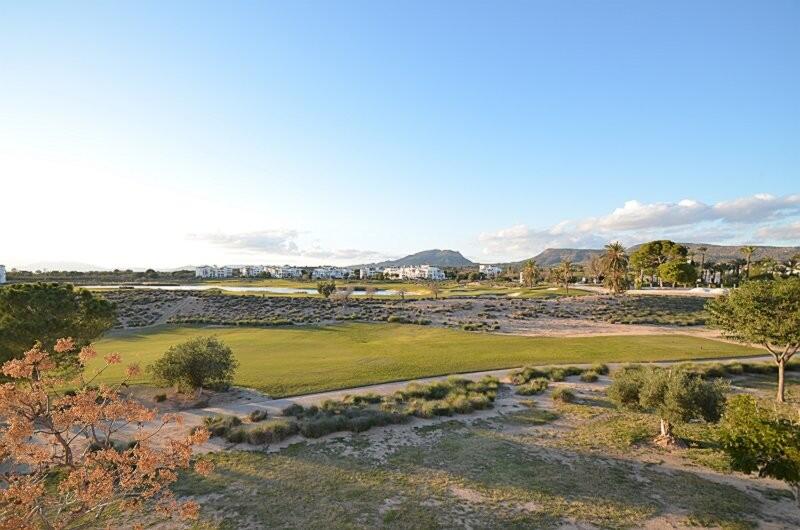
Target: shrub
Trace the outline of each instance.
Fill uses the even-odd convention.
[[[241,425],[241,419],[235,416],[225,415],[220,415],[216,416],[208,416],[204,417],[203,422],[205,426],[212,436],[226,436],[232,428]]]
[[[515,392],[520,395],[532,395],[539,394],[543,392],[548,388],[549,384],[549,380],[542,377],[533,379],[526,383],[517,387]]]
[[[158,403],[166,401],[167,397],[165,393],[159,393],[161,394],[156,394],[154,397],[155,402],[159,402]]]
[[[252,445],[259,445],[279,442],[297,433],[299,429],[297,423],[293,421],[281,420],[276,420],[261,425],[247,432],[247,442]]]
[[[176,385],[180,388],[187,389],[217,388],[224,389],[230,386],[236,368],[238,364],[234,357],[231,349],[214,336],[193,338],[183,343],[172,347],[158,360],[149,369],[159,382],[166,385]]]
[[[268,411],[261,409],[257,410],[252,410],[248,416],[251,422],[260,422],[264,420],[268,417]]]
[[[552,396],[553,401],[560,401],[566,403],[573,403],[576,399],[576,395],[570,389],[563,387],[559,387],[553,391]]]
[[[589,370],[594,372],[600,375],[608,375],[610,372],[609,367],[605,364],[601,363],[597,363],[592,365]]]
[[[733,469],[749,474],[755,472],[761,477],[768,477],[784,481],[791,487],[795,495],[795,501],[800,503],[800,453],[797,449],[800,445],[800,425],[788,418],[782,417],[774,407],[762,407],[752,396],[740,395],[731,398],[726,408],[716,435],[722,451],[728,455]]]
[[[547,377],[548,373],[545,371],[537,368],[531,367],[525,367],[524,369],[511,375],[511,380],[512,384],[519,385],[526,383],[532,379],[537,378]]]
[[[294,403],[283,409],[280,413],[284,416],[298,416],[302,415],[304,411],[304,407],[302,405]]]
[[[224,436],[227,441],[231,443],[244,443],[247,439],[247,431],[243,428],[240,427],[229,431]]]
[[[560,382],[565,380],[567,376],[567,372],[562,369],[554,368],[549,371],[549,379],[554,382]]]
[[[596,382],[599,378],[599,377],[598,373],[591,370],[590,370],[581,374],[580,379],[581,381],[586,382]]]
[[[633,365],[624,367],[615,373],[612,383],[608,389],[607,394],[610,399],[617,404],[628,408],[639,409],[639,394],[644,381],[645,375],[643,367]]]
[[[390,315],[387,319],[388,324],[389,323],[399,323],[406,324],[411,323],[411,320],[410,320],[406,317],[398,315]]]
[[[335,432],[344,430],[347,423],[347,418],[339,415],[322,415],[306,419],[299,425],[299,430],[302,435],[309,438],[317,438]]]

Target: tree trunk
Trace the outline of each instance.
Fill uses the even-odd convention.
[[[784,398],[785,366],[785,360],[786,359],[782,358],[777,362],[778,366],[778,385],[776,399],[777,402],[782,403],[784,402]]]
[[[660,424],[661,436],[668,437],[672,437],[672,426],[669,422],[664,420],[665,419],[660,419]]]

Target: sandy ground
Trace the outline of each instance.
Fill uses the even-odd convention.
[[[197,407],[176,408],[168,404],[156,404],[152,402],[153,389],[133,387],[130,391],[130,396],[143,402],[150,407],[155,406],[163,412],[175,412],[180,415],[181,422],[167,425],[162,431],[161,438],[176,438],[185,436],[194,427],[201,425],[205,416],[228,415],[244,417],[256,410],[266,410],[270,417],[280,417],[282,410],[295,403],[304,406],[319,405],[327,400],[340,400],[346,396],[370,393],[381,395],[389,395],[403,388],[412,382],[426,383],[445,380],[450,376],[438,376],[405,381],[388,383],[275,399],[253,390],[236,387],[229,392],[210,394],[207,406]],[[263,450],[263,448],[243,444],[235,445],[215,437],[204,445],[197,448],[198,454],[235,448],[249,450]],[[462,378],[477,380],[487,375],[496,377],[503,382],[508,382],[509,375],[520,368],[485,371],[457,374]],[[720,359],[698,360],[691,362],[769,361],[771,356],[755,356]],[[479,417],[485,414],[491,415],[504,408],[505,404],[500,400],[495,408],[469,417]],[[269,449],[276,450],[303,439],[297,435]],[[659,362],[651,364],[657,366],[670,366],[678,362]],[[624,363],[608,363],[611,370],[620,367]],[[589,367],[589,364],[574,364],[574,366]],[[413,420],[418,421],[438,421],[436,420]],[[555,388],[560,383],[553,383]]]

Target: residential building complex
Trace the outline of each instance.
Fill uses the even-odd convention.
[[[360,268],[359,273],[359,278],[363,280],[368,279],[372,279],[377,277],[383,273],[383,269],[378,267],[370,267],[366,266]]]
[[[317,267],[312,272],[312,279],[344,279],[349,277],[353,270],[347,268],[331,267]]]
[[[502,268],[496,266],[490,265],[485,265],[481,264],[479,267],[479,273],[484,274],[485,277],[490,278],[495,278],[502,273]]]
[[[383,270],[384,277],[390,279],[428,280],[440,281],[445,279],[445,275],[443,271],[437,267],[426,265],[419,265],[421,266],[388,267]]]
[[[195,268],[195,274],[197,278],[229,278],[233,276],[233,268],[226,266],[221,267],[211,266],[203,266]]]
[[[266,267],[258,265],[252,265],[248,266],[240,267],[240,275],[243,277],[258,277],[263,275],[266,271]]]
[[[301,268],[285,265],[287,266],[273,266],[265,267],[265,271],[270,273],[271,277],[276,278],[287,279],[298,278],[302,277],[303,272]]]

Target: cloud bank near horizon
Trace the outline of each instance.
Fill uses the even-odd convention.
[[[800,245],[800,220],[793,219],[800,215],[800,194],[778,196],[762,193],[713,204],[708,204],[692,199],[686,199],[676,202],[643,203],[633,199],[604,216],[562,221],[549,227],[540,229],[521,224],[479,235],[478,239],[486,256],[522,258],[532,256],[547,248],[598,248],[610,241],[618,240],[627,246],[661,238],[690,242],[699,242],[723,244],[742,244],[747,243]]]
[[[329,260],[333,262],[340,262],[344,260],[363,261],[377,261],[392,258],[385,253],[377,251],[347,248],[331,249],[324,248],[317,242],[312,242],[307,245],[301,245],[302,232],[295,230],[272,229],[232,234],[219,233],[197,234],[190,234],[189,239],[207,242],[219,247],[243,252],[257,256],[266,255],[300,259],[319,260]]]

